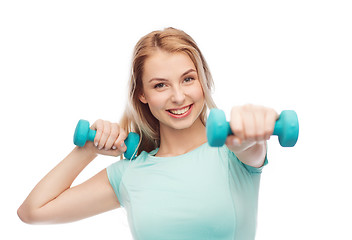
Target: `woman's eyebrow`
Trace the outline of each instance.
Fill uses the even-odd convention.
[[[193,69],[189,69],[189,70],[182,74],[181,77],[182,77],[192,72],[196,72],[197,71]]]
[[[163,78],[153,78],[149,80],[149,83],[153,81],[167,81],[167,79]]]
[[[153,81],[166,81],[168,80],[164,78],[160,78],[156,77],[157,78],[153,78],[149,80],[149,83]],[[192,72],[196,72],[196,70],[194,69],[190,69],[188,70],[181,75],[181,78],[188,74]]]

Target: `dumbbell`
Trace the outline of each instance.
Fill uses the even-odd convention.
[[[90,129],[89,121],[81,119],[78,123],[75,130],[73,140],[75,145],[82,147],[85,145],[86,141],[94,141],[95,136],[97,131]],[[131,159],[131,160],[135,158],[137,153],[137,150],[140,138],[138,134],[133,132],[130,132],[124,142],[127,148],[126,153],[125,151],[124,155],[127,159]]]
[[[296,112],[292,110],[285,110],[281,112],[278,120],[276,121],[274,129],[273,134],[274,135],[278,136],[279,142],[282,147],[293,147],[296,143],[298,138],[299,132],[299,127],[298,118]],[[209,145],[215,147],[221,147],[225,142],[228,135],[233,135],[229,122],[226,121],[226,117],[224,112],[219,109],[213,108],[210,112],[207,120],[206,127],[207,136]]]

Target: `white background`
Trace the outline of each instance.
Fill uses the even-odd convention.
[[[0,2],[0,52],[1,156],[0,239],[117,239],[130,239],[125,213],[121,209],[74,223],[49,226],[33,226],[22,223],[16,215],[16,210],[38,181],[71,151],[73,130],[79,118],[83,118],[92,122],[99,118],[118,122],[125,105],[127,83],[130,71],[132,49],[139,38],[151,31],[171,26],[184,30],[195,39],[209,63],[216,85],[214,96],[217,105],[228,113],[232,105],[250,103],[273,107],[279,112],[285,109],[295,109],[300,119],[300,138],[295,148],[280,148],[275,137],[270,140],[268,157],[270,162],[263,172],[260,192],[257,239],[351,239],[352,209],[351,172],[352,163],[351,151],[352,115],[351,111],[352,49],[352,10],[350,1],[301,0],[291,1],[276,0],[258,1],[123,1],[22,1],[10,0]],[[78,178],[74,184],[82,182],[118,159],[109,157],[98,157]]]

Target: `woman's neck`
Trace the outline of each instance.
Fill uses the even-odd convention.
[[[164,157],[169,157],[184,154],[194,149],[207,142],[206,131],[205,127],[199,118],[198,118],[191,127],[182,130],[174,129],[166,127],[160,127],[160,147],[158,152],[155,156]]]

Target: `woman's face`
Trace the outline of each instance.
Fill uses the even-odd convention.
[[[160,128],[166,127],[174,129],[183,129],[191,127],[196,120],[200,120],[199,117],[205,103],[203,91],[197,74],[196,67],[188,56],[183,53],[170,53],[163,51],[157,51],[144,62],[144,70],[142,78],[143,86],[143,93],[140,97],[140,101],[148,105],[154,117],[158,119],[160,123]]]

